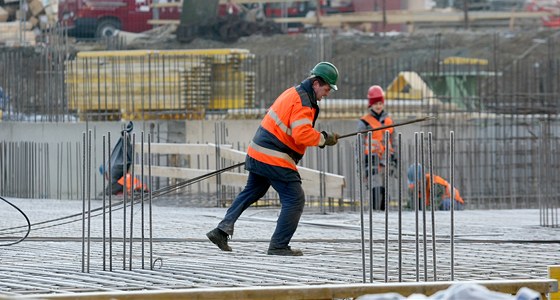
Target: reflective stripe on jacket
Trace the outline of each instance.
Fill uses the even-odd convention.
[[[392,145],[392,136],[394,132],[394,128],[390,128],[383,130],[373,131],[372,134],[371,145],[373,153],[377,153],[381,158],[385,150],[384,132],[388,130],[390,135],[389,142],[390,148],[389,150],[391,154],[394,151]],[[385,112],[378,121],[371,113],[363,116],[361,119],[368,124],[369,129],[373,129],[378,128],[384,126],[392,125],[394,123],[391,117],[390,117]],[[369,147],[367,139],[367,133],[364,136],[364,149],[366,156],[369,152]]]
[[[313,128],[319,113],[319,108],[315,100],[310,80],[305,80],[302,84],[288,89],[279,96],[269,109],[268,113],[263,119],[247,150],[246,169],[264,176],[288,181],[301,180],[296,165],[303,156],[308,146],[319,146],[322,134]]]

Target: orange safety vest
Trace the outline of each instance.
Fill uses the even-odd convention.
[[[145,185],[143,185],[141,181],[135,177],[132,181],[132,176],[128,173],[123,177],[122,177],[117,181],[120,185],[124,187],[124,183],[125,183],[124,177],[126,177],[126,187],[128,192],[131,192],[133,186],[135,191],[136,190],[147,190]]]
[[[385,150],[384,132],[388,131],[390,136],[389,141],[390,153],[393,153],[394,151],[392,144],[392,136],[394,132],[394,128],[388,128],[384,130],[373,131],[372,133],[371,144],[372,152],[378,154],[381,158]],[[388,116],[384,119],[384,125],[371,114],[367,114],[360,118],[369,124],[368,125],[373,129],[385,126],[391,125],[395,122]],[[369,145],[367,139],[367,134],[364,137],[364,143],[365,155],[369,154]]]
[[[258,130],[248,148],[247,153],[249,157],[259,162],[272,166],[291,169],[297,172],[297,163],[303,156],[308,146],[318,146],[321,140],[322,134],[313,127],[318,115],[318,110],[314,107],[308,94],[301,86],[296,86],[288,89],[279,96],[272,105],[263,119]]]
[[[449,183],[444,179],[438,175],[434,175],[434,185],[440,185],[445,187],[445,191],[443,196],[442,199],[444,199],[451,198],[450,187],[451,187]],[[431,190],[430,175],[428,174],[425,175],[426,179],[426,206],[430,206],[430,192]],[[457,188],[454,188],[455,193],[454,193],[456,201],[464,205],[464,201],[460,195],[460,194]],[[410,189],[414,188],[414,183],[413,183],[409,185]]]

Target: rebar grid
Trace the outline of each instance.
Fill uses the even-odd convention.
[[[134,241],[131,254],[132,262],[129,269],[114,268],[113,272],[103,271],[104,257],[102,232],[103,218],[98,216],[91,219],[91,249],[88,274],[80,270],[80,239],[81,225],[78,217],[72,222],[52,227],[36,227],[26,242],[2,249],[2,265],[0,269],[0,295],[24,295],[38,293],[52,293],[176,288],[337,283],[357,283],[362,281],[362,259],[359,212],[347,212],[329,214],[307,210],[291,245],[304,250],[304,257],[278,257],[265,254],[276,219],[277,209],[251,209],[238,221],[236,234],[229,243],[235,251],[228,253],[222,252],[204,238],[204,232],[218,221],[225,209],[169,206],[155,203],[154,216],[155,235],[152,249],[140,247],[141,226],[134,226]],[[540,213],[536,210],[510,210],[506,211],[456,211],[455,255],[454,272],[455,280],[525,279],[546,277],[548,265],[560,258],[557,248],[560,244],[554,228],[533,226]],[[384,213],[373,213],[373,282],[422,281],[443,281],[451,279],[449,245],[449,212],[437,211],[434,215],[438,222],[433,223],[429,214],[427,222],[428,230],[420,230],[421,238],[415,240],[414,212],[389,211],[386,226]],[[81,201],[64,201],[45,199],[12,199],[34,220],[51,220],[80,210]],[[1,223],[0,238],[9,240],[18,235],[18,231],[6,231],[6,226],[18,226],[22,221],[8,209],[0,210]],[[431,255],[420,255],[419,264],[427,266],[417,279],[416,248],[431,254],[434,244],[438,253],[436,273]],[[111,244],[113,256],[111,263],[117,266],[122,264],[123,242],[116,240]],[[154,269],[143,268],[141,259],[144,249],[155,258]],[[123,214],[114,214],[114,232],[122,232]],[[432,243],[431,224],[437,226],[436,243]],[[102,201],[92,199],[92,207],[101,207]],[[426,247],[416,247],[418,241],[426,240]],[[385,225],[387,229],[388,245],[384,246]],[[140,208],[135,206],[133,215],[140,215]],[[26,286],[22,284],[14,278],[25,278]],[[400,230],[400,221],[404,229]]]

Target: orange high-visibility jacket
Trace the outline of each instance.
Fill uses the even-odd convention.
[[[324,136],[318,131],[314,127],[319,111],[314,93],[311,87],[311,82],[308,78],[298,86],[287,89],[274,102],[263,119],[247,150],[246,169],[264,176],[287,181],[301,181],[296,165],[303,156],[308,146],[317,146],[324,141]]]
[[[444,199],[447,199],[451,198],[451,185],[444,179],[438,175],[434,175],[434,188],[437,194],[434,194],[434,198],[437,203]],[[426,206],[430,206],[430,195],[431,191],[430,174],[426,174]],[[461,196],[457,188],[454,188],[455,192],[455,200],[460,203],[464,205],[464,201]],[[409,185],[410,190],[414,188],[414,183]]]
[[[142,184],[142,182],[138,179],[135,176],[133,180],[132,181],[132,176],[128,173],[125,175],[126,179],[126,188],[128,192],[132,192],[131,191],[134,186],[134,190],[140,190],[145,189],[146,186]],[[123,176],[116,182],[122,186],[124,187],[125,180]]]
[[[389,131],[389,150],[392,155],[394,151],[392,143],[392,139],[394,131],[394,128],[388,128],[384,130],[373,131],[371,141],[372,153],[377,153],[380,159],[385,151],[385,143],[384,139],[385,131]],[[370,113],[363,116],[361,118],[364,122],[368,124],[367,129],[373,129],[378,128],[384,126],[392,125],[394,123],[391,117],[387,114],[384,111],[379,121]],[[364,137],[364,147],[366,156],[369,152],[369,147],[367,139],[367,134]]]

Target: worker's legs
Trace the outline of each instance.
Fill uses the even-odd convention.
[[[277,225],[270,242],[269,249],[280,249],[287,248],[293,235],[297,228],[303,209],[305,202],[305,196],[300,182],[298,181],[289,182],[281,181],[272,181],[271,183],[274,189],[278,192],[281,203],[281,211],[277,221]]]
[[[441,204],[440,206],[440,210],[442,210],[449,211],[451,208],[451,203],[450,198],[445,198],[447,199],[443,199]],[[463,210],[463,204],[457,201],[455,201],[454,205],[454,209],[457,210]]]
[[[374,210],[379,210],[384,211],[385,209],[385,188],[383,187],[374,187],[372,190],[372,206]]]
[[[235,199],[230,207],[227,211],[225,216],[218,226],[218,228],[229,235],[233,235],[235,222],[246,209],[265,195],[270,186],[270,180],[267,178],[251,172],[249,172],[247,183],[244,189]]]

